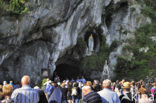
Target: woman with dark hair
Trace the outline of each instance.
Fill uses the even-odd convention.
[[[76,82],[72,84],[74,85],[73,86],[71,94],[72,96],[73,103],[79,103],[79,101],[81,97],[81,91],[79,87],[78,88],[78,83]]]

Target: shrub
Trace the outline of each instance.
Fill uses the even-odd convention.
[[[28,9],[25,5],[26,0],[1,0],[0,3],[0,8],[2,12],[2,14],[10,13],[19,15],[22,14],[26,13],[28,10]]]
[[[117,77],[123,78],[124,77],[132,78],[137,80],[145,78],[148,74],[148,77],[151,73],[152,75],[152,76],[156,77],[155,66],[156,68],[156,49],[153,42],[152,43],[151,36],[156,36],[156,19],[155,21],[156,15],[156,1],[154,0],[137,0],[142,6],[142,12],[145,16],[149,16],[152,20],[152,23],[139,28],[135,33],[135,39],[129,41],[129,45],[125,46],[124,49],[126,49],[128,51],[133,53],[133,56],[131,60],[126,59],[126,57],[120,57],[118,58],[118,62],[116,68]],[[149,49],[147,53],[143,52],[139,52],[139,49],[144,47],[148,47]],[[118,76],[119,75],[121,76]]]

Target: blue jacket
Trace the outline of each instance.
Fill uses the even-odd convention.
[[[60,88],[54,88],[54,90],[50,97],[48,101],[48,103],[62,103],[62,90],[61,92]]]
[[[55,87],[50,84],[48,84],[45,89],[45,92],[49,98],[51,94],[53,89],[55,89],[53,88]]]

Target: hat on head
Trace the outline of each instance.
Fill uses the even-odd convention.
[[[124,82],[122,88],[130,88],[130,83],[128,82]]]

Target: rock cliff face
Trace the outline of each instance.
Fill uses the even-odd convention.
[[[87,31],[91,28],[97,27],[103,30],[102,31],[101,36],[106,36],[106,42],[109,46],[114,40],[120,41],[120,43],[116,49],[110,53],[109,60],[109,66],[112,75],[116,62],[116,58],[120,53],[125,42],[129,38],[133,38],[133,33],[137,28],[146,23],[148,19],[141,15],[140,6],[133,0],[44,0],[31,0],[26,4],[30,10],[20,18],[16,18],[15,16],[10,16],[6,15],[0,17],[0,76],[1,74],[0,80],[13,79],[18,80],[25,74],[30,75],[33,79],[37,81],[41,79],[41,70],[44,68],[50,68],[50,74],[54,74],[53,73],[56,67],[56,63],[58,59],[67,54],[67,51],[71,51],[72,49],[77,43],[78,38],[84,38]],[[96,43],[100,44],[100,41]]]

